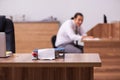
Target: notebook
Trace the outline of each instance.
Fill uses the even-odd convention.
[[[6,54],[6,40],[5,33],[4,32],[0,32],[0,57],[7,57]]]

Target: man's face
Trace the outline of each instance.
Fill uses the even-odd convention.
[[[83,17],[79,15],[75,18],[74,19],[75,23],[78,27],[82,25],[81,24],[83,23]]]

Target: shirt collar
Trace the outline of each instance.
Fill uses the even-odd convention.
[[[75,26],[77,26],[74,21],[75,20],[72,20],[73,24],[73,26],[77,27]]]

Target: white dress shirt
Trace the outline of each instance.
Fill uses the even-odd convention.
[[[83,35],[85,36],[86,35],[83,30],[81,26],[77,28],[80,28],[78,30],[78,34],[75,33],[76,27],[74,20],[67,20],[67,21],[63,23],[59,29],[59,31],[58,31],[55,45],[58,46],[63,45],[61,44],[65,44],[74,43],[75,41],[79,41],[78,42],[79,45],[83,45],[83,43],[81,43],[81,39]]]

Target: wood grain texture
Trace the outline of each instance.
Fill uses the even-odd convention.
[[[120,22],[115,22],[111,23],[103,24],[98,24],[93,27],[92,29],[87,32],[88,35],[100,38],[104,38],[115,39],[120,40]]]
[[[95,66],[96,67],[100,67],[101,65],[101,59],[100,59],[98,54],[65,54],[65,59],[61,59],[49,60],[32,60],[32,55],[30,53],[24,54],[26,53],[21,54],[23,53],[20,54],[16,53],[18,54],[14,54],[14,56],[7,58],[3,59],[5,58],[0,58],[0,61],[1,67],[9,67],[7,66],[12,67],[49,67],[47,66],[52,67],[91,67]]]
[[[101,65],[101,61],[98,54],[67,54],[65,55],[65,59],[47,60],[42,60],[32,61],[31,58],[31,54],[27,54],[23,53],[24,54],[13,54],[16,55],[11,57],[4,59],[6,58],[0,58],[0,80],[94,80],[94,76],[93,74],[94,72],[93,67],[97,66],[100,67]],[[21,65],[20,67],[18,64],[22,64]],[[53,64],[54,64],[54,66],[50,66]],[[45,64],[49,64],[50,65],[45,65]],[[34,66],[31,66],[32,64]],[[84,65],[87,64],[89,65]],[[19,66],[15,66],[17,65],[18,65]],[[93,64],[94,62],[94,66]],[[31,65],[29,65],[30,63]],[[60,64],[62,65],[59,65]],[[41,66],[42,65],[44,66]]]
[[[84,51],[85,52],[89,53],[93,52],[95,53],[99,53],[100,56],[102,61],[102,66],[103,67],[99,68],[100,67],[94,68],[95,73],[94,74],[94,79],[97,80],[120,80],[120,41],[114,42],[116,41],[111,42],[113,41],[109,42],[95,42],[95,44],[93,40],[93,42],[87,41],[89,42],[85,42]]]
[[[70,68],[51,68],[47,67],[49,68],[43,68],[45,67],[41,68],[36,67],[38,68],[35,67],[29,68],[20,67],[22,68],[12,68],[8,67],[10,68],[2,68],[2,69],[4,76],[0,76],[2,77],[0,80],[93,80],[93,69],[92,67],[88,67],[72,68],[68,67]]]
[[[98,41],[92,40],[94,41],[90,40],[92,41],[84,41],[84,52],[91,53],[91,52],[98,53],[99,53],[102,61],[102,67],[100,68],[98,67],[94,68],[95,73],[94,74],[94,80],[120,80],[120,22],[113,22],[115,23],[105,24],[99,24],[88,32],[88,35],[93,35],[94,37],[98,37],[102,40],[96,40]],[[97,31],[96,28],[99,29],[97,28],[102,28]],[[101,39],[102,38],[104,39]]]
[[[56,35],[59,27],[59,23],[57,22],[26,22],[22,23],[14,23],[15,33],[16,50],[17,53],[32,52],[32,50],[34,50],[36,48],[52,48],[51,37],[54,35]]]
[[[120,40],[120,22],[115,22],[111,24],[111,34],[114,39],[116,39]]]

